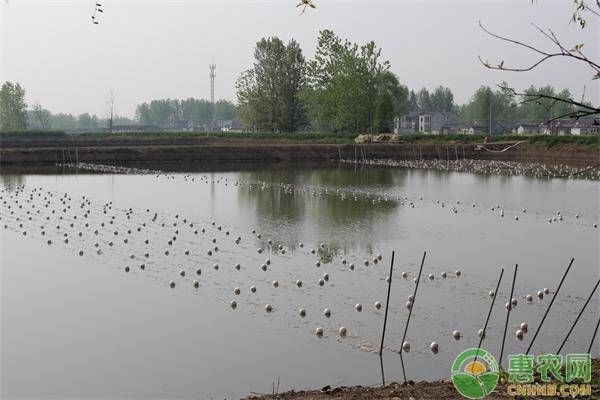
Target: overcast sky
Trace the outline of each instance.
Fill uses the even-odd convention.
[[[479,19],[493,31],[531,42],[549,50],[552,46],[530,23],[553,29],[568,47],[583,41],[589,58],[599,59],[599,23],[591,18],[589,27],[583,31],[568,21],[573,10],[573,0],[503,0],[455,1],[353,0],[313,0],[318,8],[301,15],[295,7],[297,0],[250,1],[246,0],[142,0],[112,1],[102,0],[104,11],[99,25],[92,25],[90,17],[94,8],[95,0],[0,0],[0,81],[17,81],[26,88],[28,104],[39,102],[53,112],[106,114],[109,91],[115,91],[117,113],[133,117],[137,103],[159,98],[210,97],[208,63],[217,63],[215,97],[235,101],[234,83],[240,72],[251,66],[254,45],[262,36],[278,36],[286,41],[293,37],[299,41],[307,57],[313,56],[319,30],[328,28],[345,38],[361,43],[373,40],[380,46],[402,83],[415,90],[422,87],[433,88],[440,84],[451,88],[458,103],[466,102],[476,88],[483,84],[493,86],[504,80],[518,88],[545,84],[569,88],[578,98],[586,85],[586,97],[597,103],[599,98],[599,83],[591,81],[591,70],[562,61],[552,62],[532,73],[511,73],[485,70],[477,59],[478,55],[496,61],[505,60],[505,65],[522,65],[532,60],[531,54],[487,36],[478,26]]]

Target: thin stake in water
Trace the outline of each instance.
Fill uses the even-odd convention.
[[[388,281],[388,288],[387,295],[385,312],[384,319],[383,330],[382,334],[380,347],[379,354],[381,357],[384,344],[384,340],[385,336],[387,320],[389,306],[389,302],[391,289],[393,269],[394,259],[395,253],[393,250],[391,260],[389,276]]]
[[[402,355],[402,347],[405,341],[406,336],[412,313],[416,299],[417,289],[418,291],[419,284],[421,280],[422,271],[426,255],[426,251],[425,250],[422,260],[418,276],[413,294],[413,298],[412,303],[409,310],[409,315],[408,315],[403,336],[399,353],[401,358],[402,366],[404,380],[406,383],[406,377]]]
[[[508,325],[509,321],[510,313],[512,309],[512,300],[514,292],[514,288],[518,269],[518,264],[516,264],[514,269],[514,273],[512,283],[510,295],[508,301],[508,307],[502,342],[501,350],[499,360],[499,364],[501,368],[502,363],[502,359],[504,351],[505,342]]]
[[[502,267],[501,271],[497,284],[487,316],[486,320],[484,325],[483,332],[480,338],[477,349],[478,349],[475,356],[475,362],[477,359],[479,350],[484,339],[487,331],[487,327],[497,295],[500,284],[502,280],[504,269]]]
[[[593,344],[599,328],[600,326],[600,318],[599,318],[593,334],[592,337],[587,353],[590,354],[593,346]]]
[[[561,351],[563,347],[567,341],[570,335],[578,322],[580,318],[587,306],[594,294],[600,283],[600,279],[599,279],[593,289],[588,298],[571,327],[562,343],[556,353],[556,354],[560,354]]]
[[[528,355],[542,326],[554,302],[563,283],[574,261],[574,258],[572,258],[565,272],[562,277],[558,286],[549,304],[543,317],[538,326],[530,344],[525,354]]]

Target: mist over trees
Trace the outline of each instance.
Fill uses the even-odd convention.
[[[144,103],[137,105],[135,114],[137,121],[143,125],[155,125],[162,128],[169,129],[200,129],[207,125],[211,124],[213,120],[233,120],[236,116],[236,112],[234,104],[225,100],[218,100],[213,106],[210,101],[203,99],[188,98],[180,100],[174,99],[165,99],[153,100],[148,103]]]

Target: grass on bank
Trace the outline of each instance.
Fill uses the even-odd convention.
[[[40,140],[44,139],[55,140],[69,140],[76,141],[80,139],[107,140],[137,140],[192,139],[212,139],[217,138],[226,140],[260,140],[279,141],[285,143],[304,143],[353,144],[357,134],[353,133],[271,133],[267,132],[261,133],[226,132],[165,132],[113,133],[101,132],[93,133],[70,134],[60,131],[26,131],[22,132],[0,132],[0,140]],[[544,145],[549,148],[558,145],[573,144],[600,149],[600,135],[563,136],[531,135],[520,136],[516,135],[497,135],[488,137],[488,142],[518,141],[522,140],[532,144]],[[402,142],[407,143],[436,144],[445,144],[458,143],[463,144],[482,143],[485,139],[485,135],[430,135],[417,134],[413,135],[401,135]]]

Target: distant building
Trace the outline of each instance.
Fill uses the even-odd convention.
[[[542,122],[523,122],[515,124],[513,132],[519,135],[536,134],[543,134],[545,130],[546,124]]]
[[[571,129],[571,135],[600,135],[600,118],[587,117],[583,117],[575,122]]]
[[[464,133],[471,135],[488,135],[491,133],[493,135],[501,135],[511,131],[502,125],[496,122],[492,122],[492,127],[490,132],[489,123],[483,123],[475,120],[472,124],[468,125]]]
[[[438,135],[444,132],[442,128],[446,126],[446,133],[452,125],[459,123],[459,118],[457,114],[452,112],[426,111],[421,112],[411,112],[395,119],[394,133],[401,134],[408,134],[417,133]]]

